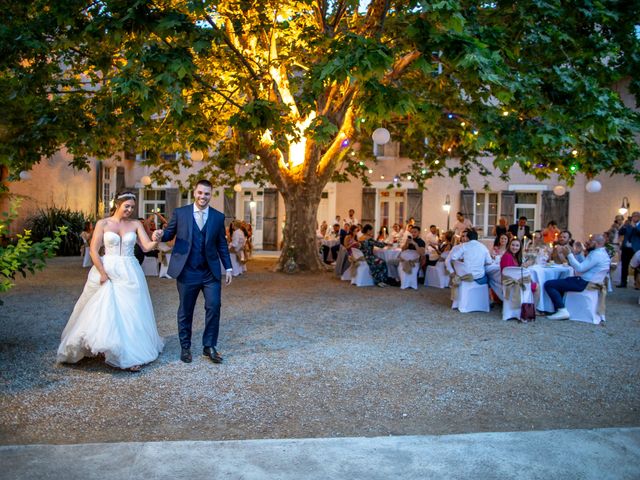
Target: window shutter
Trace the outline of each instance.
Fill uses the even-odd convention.
[[[407,218],[413,217],[417,225],[422,226],[421,224],[422,220],[421,216],[422,212],[422,203],[423,197],[422,192],[417,189],[408,189],[407,194],[407,211],[408,213]]]
[[[375,214],[376,192],[375,188],[366,187],[362,189],[362,216],[361,220],[363,227],[366,223],[375,226]]]
[[[180,193],[179,189],[175,188],[167,188],[165,191],[165,213],[167,220],[169,220],[174,210],[178,207],[180,199]]]
[[[125,171],[124,167],[123,167],[118,166],[116,172],[116,189],[114,193],[116,194],[124,190],[125,186]]]
[[[236,217],[236,205],[237,193],[234,191],[230,197],[225,192],[223,200],[224,201],[223,208],[223,212],[225,216],[225,225],[229,225]]]
[[[469,219],[474,226],[475,224],[475,218],[474,214],[475,212],[474,203],[474,199],[475,195],[473,190],[460,190],[460,207],[459,211],[463,214],[465,218]]]
[[[546,228],[547,224],[552,220],[556,222],[559,229],[565,231],[568,227],[569,203],[569,191],[562,196],[557,196],[551,191],[542,191],[542,210],[541,214],[542,220],[541,228]]]
[[[511,225],[515,223],[514,217],[515,205],[515,192],[509,191],[502,191],[501,196],[500,216],[503,217],[507,220],[507,225]]]
[[[274,188],[265,188],[263,196],[263,249],[266,250],[273,251],[277,250],[278,224],[278,191]]]

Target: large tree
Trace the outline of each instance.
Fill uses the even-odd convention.
[[[295,245],[297,262],[302,269],[320,269],[315,243],[316,212],[324,186],[331,180],[366,179],[366,159],[371,159],[371,129],[385,125],[414,162],[407,174],[420,185],[435,175],[458,175],[464,183],[471,169],[493,174],[477,159],[492,154],[496,171],[506,177],[514,163],[540,180],[556,173],[570,183],[578,172],[591,177],[601,171],[636,175],[638,115],[624,106],[613,86],[629,77],[631,92],[640,93],[638,34],[640,3],[632,1],[590,1],[532,0],[515,2],[366,0],[265,0],[261,1],[155,0],[38,1],[3,3],[1,37],[0,159],[14,175],[64,146],[74,155],[74,167],[84,167],[88,156],[105,157],[124,150],[146,151],[160,183],[192,163],[189,152],[203,152],[206,164],[200,173],[229,188],[241,178],[272,183],[282,195],[286,204],[285,248]],[[161,154],[180,151],[176,159]]]

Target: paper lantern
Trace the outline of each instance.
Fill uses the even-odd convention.
[[[151,177],[147,175],[146,175],[141,178],[141,182],[144,186],[148,186],[151,185],[152,181]]]
[[[22,180],[27,180],[31,179],[31,173],[28,171],[27,171],[24,170],[19,173],[19,178]]]
[[[600,182],[596,180],[592,180],[587,183],[585,187],[588,193],[595,193],[599,192],[602,188],[602,186]]]
[[[372,133],[372,138],[375,143],[379,145],[383,145],[389,142],[391,137],[390,138],[390,134],[388,130],[384,128],[378,128]]]
[[[566,188],[562,185],[558,185],[553,188],[553,193],[557,196],[563,196],[566,192]]]
[[[191,160],[195,162],[199,162],[202,161],[204,156],[203,155],[202,151],[198,150],[196,151],[191,151],[190,154]]]
[[[242,190],[242,185],[238,183],[233,186],[233,190],[236,192],[241,192]]]

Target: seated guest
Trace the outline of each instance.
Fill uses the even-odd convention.
[[[571,250],[571,246],[570,244],[572,237],[571,233],[566,230],[560,233],[552,251],[551,256],[551,261],[558,264],[562,264],[567,262],[567,257]]]
[[[390,239],[391,243],[398,243],[400,238],[401,232],[400,224],[394,223],[392,227],[392,229],[390,233]]]
[[[344,223],[342,227],[338,226],[338,237],[341,245],[345,244],[344,243],[344,239],[349,233],[349,232],[351,225],[347,223]],[[335,230],[335,226],[334,224],[334,228]]]
[[[360,228],[356,225],[352,225],[349,230],[348,235],[344,239],[343,245],[351,255],[351,248],[360,248],[358,237],[360,232]]]
[[[562,279],[550,280],[544,283],[544,288],[554,305],[556,312],[547,318],[551,320],[564,320],[569,319],[570,315],[564,305],[564,300],[563,296],[565,292],[580,292],[585,290],[589,282],[593,280],[602,281],[604,273],[608,272],[610,268],[610,259],[604,247],[604,236],[600,234],[593,236],[592,241],[596,248],[590,252],[586,259],[582,262],[578,262],[571,251],[567,257],[570,264],[578,275]]]
[[[450,273],[455,272],[451,262],[461,259],[464,263],[468,272],[471,273],[475,281],[480,284],[488,284],[488,278],[485,272],[485,265],[490,265],[493,261],[486,246],[477,240],[478,234],[474,229],[464,231],[461,239],[461,243],[453,248],[450,252],[445,261],[445,268]]]
[[[495,257],[499,257],[503,255],[507,250],[507,245],[509,242],[509,238],[505,232],[495,239],[493,247],[492,254]]]
[[[503,234],[507,234],[508,227],[506,218],[502,217],[501,217],[498,224],[494,226],[493,231],[493,235],[497,238],[498,238]]]
[[[517,224],[509,225],[508,232],[512,234],[513,237],[516,237],[522,240],[526,237],[532,240],[532,235],[530,231],[530,227],[527,224],[527,216],[520,216]]]
[[[521,242],[518,238],[514,238],[509,241],[506,252],[501,256],[500,263],[500,271],[504,270],[504,268],[508,267],[512,267],[529,266],[522,263],[522,253]],[[535,292],[537,288],[537,284],[532,281],[531,286],[532,291]]]
[[[430,225],[429,229],[429,233],[426,234],[424,239],[427,246],[432,248],[437,249],[440,242],[439,240],[439,236],[437,228],[435,225]]]
[[[420,226],[412,226],[409,234],[405,242],[402,247],[402,250],[416,250],[421,256],[425,255],[426,244],[424,240],[420,236]]]
[[[554,243],[558,238],[561,232],[557,226],[556,222],[552,220],[548,224],[547,226],[542,232],[543,239],[544,243],[548,245]]]
[[[580,241],[574,241],[571,246],[571,251],[578,262],[583,262],[585,259],[586,248],[585,247]]]
[[[336,259],[340,246],[339,241],[337,244],[330,247],[326,245],[321,245],[321,250],[323,257],[323,261],[328,264],[330,263],[329,258],[329,253],[331,253],[333,259]],[[340,229],[338,224],[334,224],[332,230],[327,233],[323,238],[326,240],[339,240],[340,236]]]
[[[386,243],[389,237],[388,233],[387,228],[386,226],[382,226],[375,240]]]
[[[442,254],[446,253],[448,254],[453,247],[454,231],[450,230],[445,232],[441,235],[441,240],[438,247],[438,251],[442,257]]]

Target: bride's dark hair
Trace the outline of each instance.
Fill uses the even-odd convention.
[[[133,200],[134,202],[137,200],[137,196],[132,192],[130,191],[124,191],[117,193],[114,199],[114,206],[116,210],[118,209],[121,204],[128,200]]]

